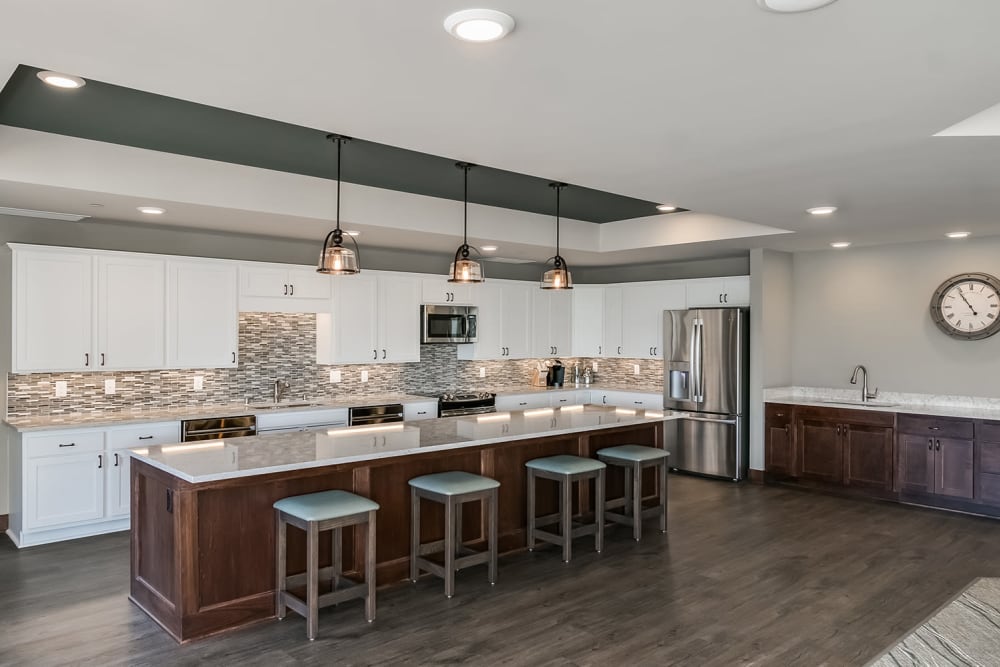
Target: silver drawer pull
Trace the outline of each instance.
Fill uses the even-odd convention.
[[[420,415],[424,415],[428,413],[425,411],[418,411],[417,414]]]
[[[154,436],[150,435],[146,436],[139,436],[138,439],[140,440],[144,440],[153,439]]]
[[[69,444],[60,443],[57,447],[63,448],[68,447],[72,447],[76,446],[76,443],[67,443]]]

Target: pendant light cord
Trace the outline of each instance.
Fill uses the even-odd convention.
[[[562,266],[563,262],[560,253],[560,239],[561,205],[561,190],[568,185],[562,182],[553,182],[548,185],[556,191],[556,246],[555,265],[557,268]]]
[[[468,211],[468,178],[470,167],[467,163],[462,166],[464,173],[464,190],[463,194],[464,208],[463,235],[463,245],[467,246],[467,233]]]
[[[342,143],[339,136],[336,140],[337,146],[337,168],[336,211],[336,228],[339,233],[340,230],[340,212],[341,190],[341,165]]]

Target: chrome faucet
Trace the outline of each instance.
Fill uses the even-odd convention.
[[[288,390],[290,388],[290,384],[286,381],[281,379],[277,379],[274,381],[273,392],[273,397],[274,403],[279,403],[283,392]]]
[[[857,384],[857,376],[860,371],[862,374],[861,402],[866,402],[877,397],[879,391],[877,387],[873,393],[869,393],[868,384],[868,372],[865,366],[861,365],[857,365],[854,370],[850,380],[850,384]]]

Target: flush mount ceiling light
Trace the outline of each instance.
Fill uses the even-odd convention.
[[[817,9],[833,3],[835,0],[757,0],[758,5],[762,8],[769,11],[781,13],[792,13],[805,12]]]
[[[670,204],[661,204],[656,206],[656,209],[661,212],[666,213],[673,212],[677,210],[677,206]]]
[[[337,145],[336,196],[336,228],[326,236],[321,253],[317,270],[318,273],[330,275],[351,275],[360,273],[361,269],[359,261],[360,251],[354,236],[349,236],[355,247],[354,251],[343,246],[343,233],[340,226],[341,159],[343,145],[350,141],[349,137],[330,133],[326,138]]]
[[[356,237],[360,235],[361,233],[360,231],[350,230],[345,230],[347,231],[343,232],[349,236]]]
[[[511,16],[498,11],[487,9],[468,9],[456,12],[446,17],[444,21],[444,27],[447,32],[458,39],[474,42],[486,42],[495,41],[507,35],[514,29],[515,21]]]
[[[551,289],[560,290],[573,288],[571,274],[565,261],[560,254],[560,205],[561,189],[568,187],[566,183],[553,182],[548,185],[556,191],[556,254],[547,261],[553,263],[553,268],[546,270],[543,274],[540,285],[541,289]]]
[[[152,206],[141,206],[136,208],[141,213],[149,215],[163,215],[166,211],[164,208]]]
[[[831,215],[839,209],[835,206],[820,206],[807,209],[807,213],[816,216],[822,216]]]
[[[498,250],[498,246],[494,245],[483,245],[482,247],[481,245],[481,250],[485,252],[494,252]]]
[[[966,238],[970,236],[970,232],[960,231],[952,232],[946,234],[947,238],[952,239],[962,239]]]
[[[51,71],[40,71],[36,76],[41,80],[47,84],[54,87],[66,89],[75,89],[80,88],[86,85],[86,81],[80,77]]]
[[[841,241],[839,242],[834,242],[830,244],[832,248],[841,249],[846,248],[850,246],[851,242]]]
[[[469,246],[467,239],[468,211],[468,178],[469,172],[475,165],[465,162],[458,162],[455,166],[464,171],[464,192],[463,199],[464,205],[463,244],[457,249],[453,262],[450,264],[448,282],[455,283],[480,283],[485,280],[481,263],[469,255],[473,252],[479,254],[476,248]]]

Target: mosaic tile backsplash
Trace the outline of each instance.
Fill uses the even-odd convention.
[[[446,390],[488,387],[504,388],[527,384],[537,363],[533,360],[458,361],[455,345],[422,345],[420,363],[326,366],[315,363],[316,318],[313,314],[241,313],[239,331],[240,366],[234,369],[194,369],[130,372],[8,374],[8,414],[11,418],[136,409],[153,409],[241,402],[247,397],[253,402],[269,401],[275,378],[287,380],[291,386],[282,398],[290,400],[338,398],[399,392],[432,396]],[[600,382],[641,385],[658,384],[662,381],[662,361],[643,359],[562,359],[569,366],[579,362],[582,368],[597,361]],[[54,398],[55,381],[67,381],[67,397]],[[104,380],[113,377],[116,381],[116,394],[104,394]],[[330,369],[341,369],[342,382],[330,383]],[[203,390],[193,390],[193,377],[203,377]],[[361,383],[361,370],[368,370],[369,382]],[[633,364],[640,364],[640,375],[633,374]],[[479,368],[486,368],[486,378],[479,378]]]

